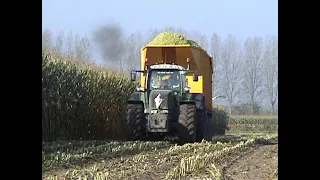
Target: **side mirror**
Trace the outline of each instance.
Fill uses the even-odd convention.
[[[193,81],[197,82],[198,80],[198,74],[194,73],[193,76]]]
[[[136,79],[136,72],[135,71],[131,71],[131,81],[135,81]]]

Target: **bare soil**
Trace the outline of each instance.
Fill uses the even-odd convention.
[[[244,153],[243,155],[237,156],[232,160],[226,163],[227,165],[223,167],[222,171],[223,175],[223,179],[228,180],[270,180],[277,179],[278,155],[278,147],[277,140],[276,140],[270,144],[266,144],[262,145],[261,144],[257,145]]]

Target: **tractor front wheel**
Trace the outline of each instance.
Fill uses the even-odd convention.
[[[194,104],[181,104],[180,107],[180,114],[179,116],[177,129],[178,131],[177,135],[179,140],[179,142],[183,143],[194,142],[196,139],[196,135],[195,131],[196,131],[195,127],[196,113],[196,108]]]
[[[146,125],[145,126],[144,109],[143,104],[128,104],[127,107],[126,111],[125,124],[125,134],[126,140],[131,141],[144,140],[146,133],[145,129]]]

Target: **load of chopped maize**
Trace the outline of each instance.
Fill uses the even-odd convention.
[[[180,34],[173,32],[164,32],[162,33],[161,33],[152,40],[148,45],[189,45],[193,47],[200,47],[197,43],[192,40],[190,40],[186,38]]]

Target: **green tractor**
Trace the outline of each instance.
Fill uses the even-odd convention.
[[[191,93],[188,85],[187,74],[192,74],[192,81],[197,82],[198,80],[198,74],[189,70],[189,64],[186,70],[183,66],[172,64],[156,64],[147,67],[144,71],[135,70],[131,72],[131,80],[135,82],[138,73],[143,73],[145,77],[145,86],[137,88],[137,91],[131,94],[127,104],[125,120],[124,124],[126,140],[130,141],[145,140],[163,140],[167,139],[176,140],[181,143],[201,142],[203,139],[211,142],[213,134],[212,114],[205,109],[205,96],[201,93]]]

